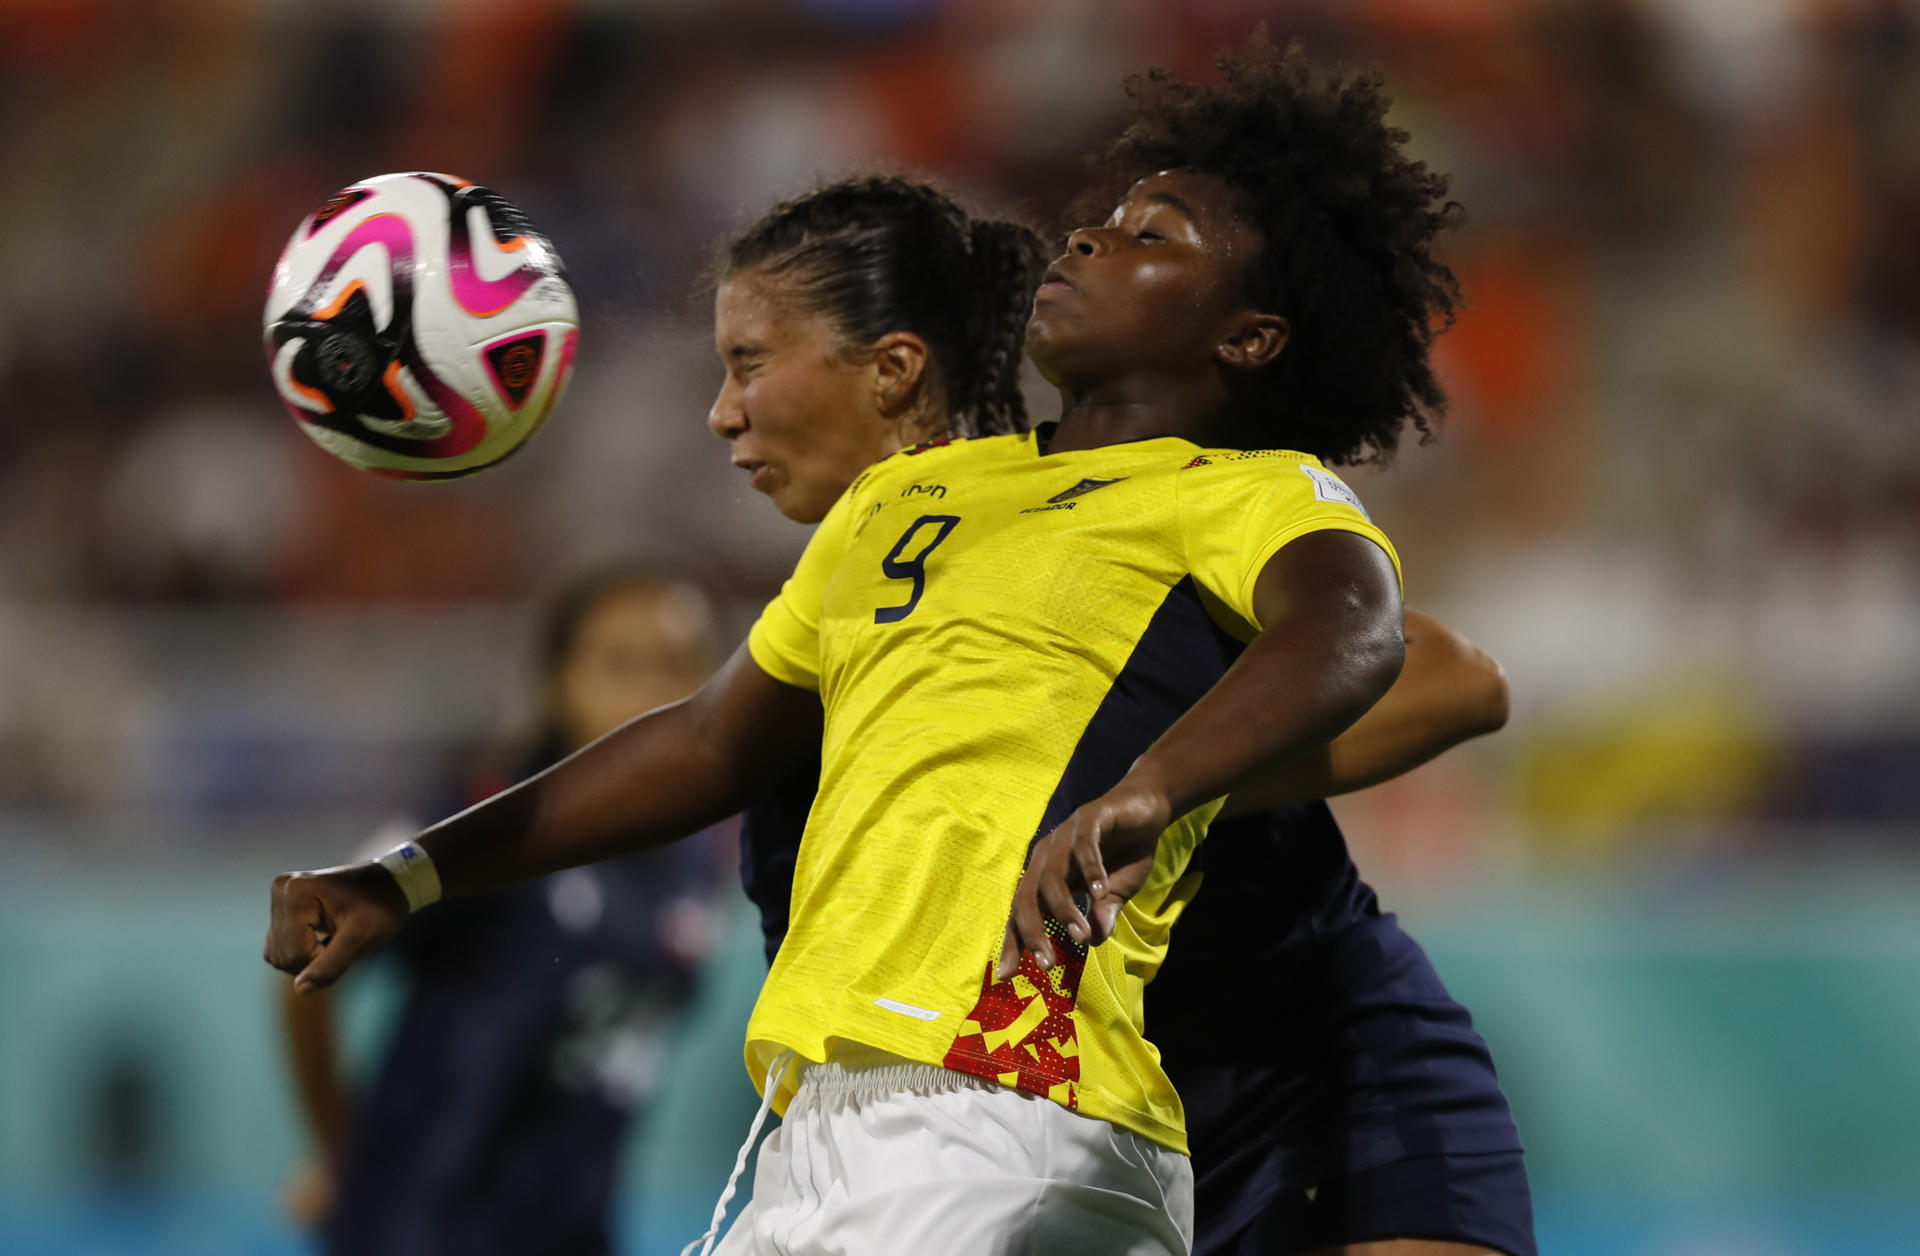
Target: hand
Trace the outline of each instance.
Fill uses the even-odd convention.
[[[317,1229],[331,1215],[337,1195],[337,1179],[331,1167],[317,1158],[308,1158],[299,1163],[283,1182],[279,1198],[283,1208],[296,1224],[305,1229]]]
[[[301,994],[333,984],[362,953],[391,939],[409,912],[404,894],[389,872],[374,861],[365,861],[312,872],[283,873],[274,879],[271,892],[271,916],[263,958],[272,966],[295,976],[294,989]]]
[[[1171,807],[1163,791],[1124,780],[1112,790],[1078,809],[1033,848],[1016,892],[995,980],[1006,980],[1018,969],[1021,951],[1031,951],[1043,971],[1057,962],[1053,947],[1046,935],[1045,922],[1048,914],[1060,922],[1074,941],[1095,946],[1111,935],[1122,906],[1143,885],[1151,869],[1160,836],[1171,822]],[[1085,913],[1076,900],[1077,891],[1089,900]]]

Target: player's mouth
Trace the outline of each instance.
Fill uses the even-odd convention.
[[[1075,286],[1069,281],[1060,265],[1056,263],[1048,268],[1044,273],[1042,281],[1035,294],[1036,300],[1042,296],[1053,296],[1075,291]]]
[[[757,491],[766,492],[773,471],[769,464],[758,460],[744,459],[734,460],[733,465],[749,473],[750,487]]]

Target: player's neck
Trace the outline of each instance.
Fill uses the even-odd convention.
[[[1060,421],[1047,448],[1049,453],[1093,448],[1157,437],[1180,437],[1207,448],[1228,443],[1234,429],[1224,399],[1183,397],[1179,396],[1078,394],[1063,392]]]

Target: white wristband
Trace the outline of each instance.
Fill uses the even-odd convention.
[[[441,883],[432,859],[422,847],[414,842],[405,842],[382,855],[376,861],[392,875],[406,899],[411,912],[438,901],[441,896]]]

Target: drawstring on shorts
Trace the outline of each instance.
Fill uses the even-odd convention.
[[[736,1192],[737,1182],[743,1173],[748,1159],[761,1134],[778,1086],[788,1066],[795,1058],[795,1052],[790,1049],[780,1052],[770,1064],[764,1087],[762,1100],[745,1141],[740,1148],[733,1169],[717,1203],[708,1230],[684,1246],[679,1256],[689,1256],[698,1246],[700,1256],[709,1256],[725,1218],[727,1207]]]

